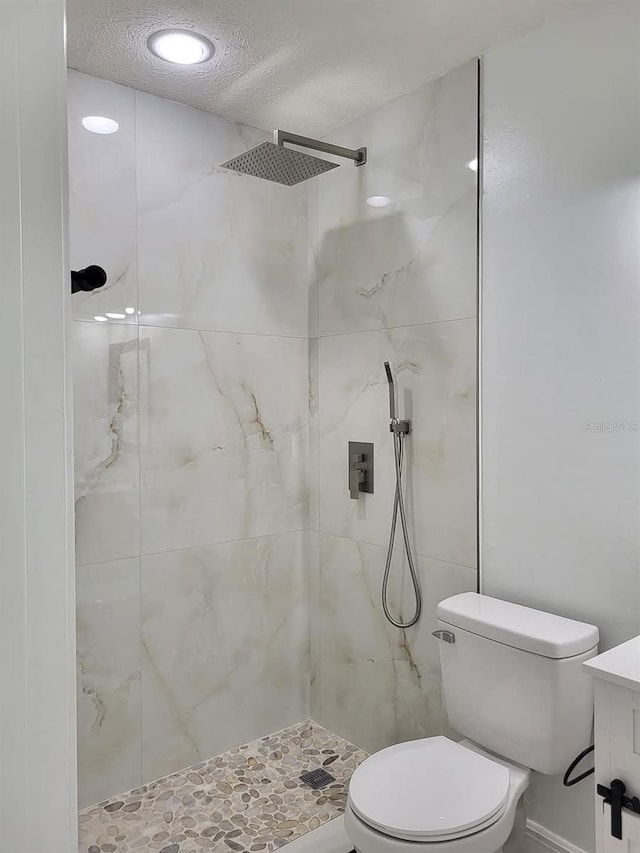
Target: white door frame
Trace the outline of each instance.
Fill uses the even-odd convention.
[[[71,395],[67,341],[70,305],[67,241],[66,64],[65,57],[64,0],[0,0],[0,269],[2,302],[0,306],[0,603],[0,850],[15,853],[71,853],[76,850],[75,581],[73,542],[73,505]]]

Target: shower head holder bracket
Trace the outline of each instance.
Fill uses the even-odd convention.
[[[274,144],[284,148],[286,143],[335,156],[353,160],[356,166],[361,166],[367,163],[367,148],[351,149],[303,136],[280,130],[274,130]]]
[[[391,420],[389,428],[390,432],[401,435],[407,435],[411,433],[411,420],[399,420],[395,418]]]

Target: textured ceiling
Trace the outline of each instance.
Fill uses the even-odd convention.
[[[533,28],[555,8],[573,0],[68,0],[68,63],[74,68],[269,130],[279,127],[299,133],[323,134],[419,86],[493,46]],[[148,35],[161,28],[188,28],[207,35],[217,48],[214,60],[199,66],[174,66],[152,56],[146,46]]]

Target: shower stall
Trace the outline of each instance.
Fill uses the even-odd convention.
[[[69,92],[71,268],[81,270],[99,262],[108,274],[107,284],[72,296],[76,496],[79,801],[84,808],[310,718],[368,752],[404,739],[446,733],[434,630],[436,603],[451,594],[476,589],[476,405],[477,185],[470,164],[477,158],[478,64],[474,61],[330,134],[328,161],[298,151],[305,138],[285,134],[271,143],[269,133],[106,81],[70,71]],[[387,362],[394,364],[400,417],[411,420],[411,435],[402,444],[406,535],[386,556],[397,477],[393,442],[389,437]],[[375,492],[350,500],[346,460],[349,441],[374,443],[376,459]],[[120,127],[112,135],[89,134],[80,121],[85,115],[109,115]],[[416,602],[408,558],[422,593],[422,613],[413,625]],[[265,168],[277,171],[276,182],[253,177]],[[385,620],[387,606],[401,627]],[[380,592],[388,569],[385,606]]]

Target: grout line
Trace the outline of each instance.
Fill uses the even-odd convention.
[[[173,331],[192,331],[205,334],[224,334],[241,337],[258,337],[265,338],[286,339],[308,341],[308,336],[287,334],[279,334],[237,331],[233,330],[209,329],[181,326],[157,325],[152,324],[140,323],[140,328]]]
[[[193,550],[197,548],[206,548],[215,547],[221,545],[252,541],[280,536],[285,536],[307,532],[309,527],[304,527],[284,531],[269,533],[253,536],[243,537],[236,539],[225,540],[169,549],[165,549],[157,551],[146,551],[142,550],[141,555],[142,558],[162,555],[166,554]]]
[[[309,532],[310,528],[306,527],[292,530],[270,533],[227,540],[203,543],[176,548],[167,549],[156,551],[142,552],[126,556],[116,557],[112,559],[78,564],[76,568],[79,570],[86,568],[129,560],[143,559],[147,557],[151,557],[193,550],[203,548],[213,548],[220,545],[225,545],[253,541],[280,536],[286,536]]]
[[[352,537],[321,530],[312,530],[320,535],[366,545],[367,545],[385,550],[387,546],[384,544],[377,543],[364,539]],[[413,553],[418,557],[470,570],[477,573],[477,567],[466,563],[449,560],[438,557],[420,553],[412,549]],[[393,548],[394,552],[402,553],[406,553],[406,549],[400,548]]]
[[[474,314],[468,316],[456,317],[437,320],[376,328],[333,333],[315,336],[315,339],[323,339],[381,332],[387,332],[424,326],[432,326],[478,319]]]
[[[282,333],[271,333],[251,332],[223,329],[198,328],[194,326],[181,326],[134,322],[111,321],[104,327],[115,326],[129,328],[142,328],[171,331],[191,331],[209,334],[225,334],[242,337],[259,337],[308,341],[382,332],[388,332],[425,326],[433,326],[478,319],[477,315],[467,315],[463,316],[415,323],[411,323],[334,333],[313,335],[297,335]],[[73,322],[90,323],[96,324],[92,318],[72,318]]]
[[[252,332],[247,332],[224,329],[217,329],[199,328],[187,326],[180,326],[155,324],[140,322],[137,323],[133,322],[127,323],[120,321],[115,321],[109,320],[108,324],[101,323],[101,327],[107,328],[110,326],[115,326],[127,328],[152,329],[167,331],[190,331],[208,334],[225,334],[242,337],[255,337],[285,339],[308,341],[310,337],[302,335],[283,334]],[[73,322],[91,323],[95,325],[95,321],[90,318],[72,318]]]

